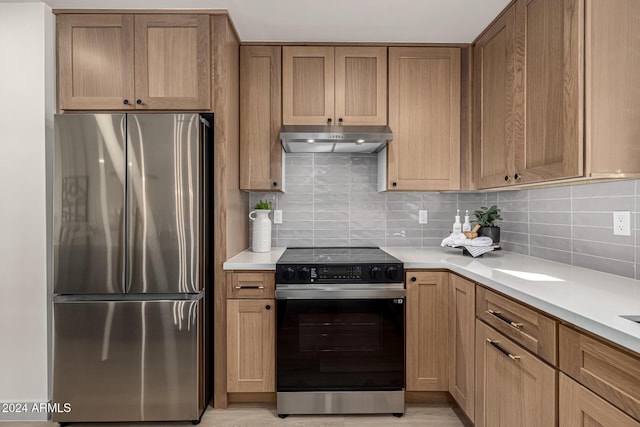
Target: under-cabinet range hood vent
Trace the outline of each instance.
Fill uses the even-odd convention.
[[[309,153],[376,153],[383,149],[393,137],[391,129],[387,126],[356,126],[334,125],[285,125],[281,127],[280,138],[285,152],[296,153],[304,152]]]

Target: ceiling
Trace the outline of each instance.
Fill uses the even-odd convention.
[[[53,8],[78,9],[228,9],[242,41],[270,41],[289,42],[297,41],[320,42],[392,42],[471,43],[504,8],[511,0],[289,0],[42,0]]]

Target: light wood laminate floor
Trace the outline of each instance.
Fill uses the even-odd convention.
[[[199,426],[204,427],[351,427],[407,427],[469,427],[470,425],[458,409],[446,404],[407,404],[405,416],[398,418],[388,415],[340,415],[310,416],[292,415],[282,420],[275,413],[275,405],[241,404],[233,404],[226,410],[209,409],[205,413]],[[145,427],[156,426],[173,427],[192,426],[188,423],[111,423],[89,424],[85,423],[71,424],[70,427]],[[46,422],[21,422],[6,424],[18,427],[57,427],[58,423]]]

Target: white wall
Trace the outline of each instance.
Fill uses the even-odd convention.
[[[53,53],[54,21],[49,7],[42,3],[16,3],[0,3],[0,402],[32,401],[46,401],[48,397],[48,315],[46,219],[46,146],[51,142],[53,113]]]

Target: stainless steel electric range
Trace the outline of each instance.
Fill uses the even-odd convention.
[[[403,263],[376,247],[338,247],[334,248],[288,248],[276,264],[277,334],[277,414],[283,418],[290,414],[365,413],[391,413],[400,417],[404,412],[404,349],[405,299]]]

